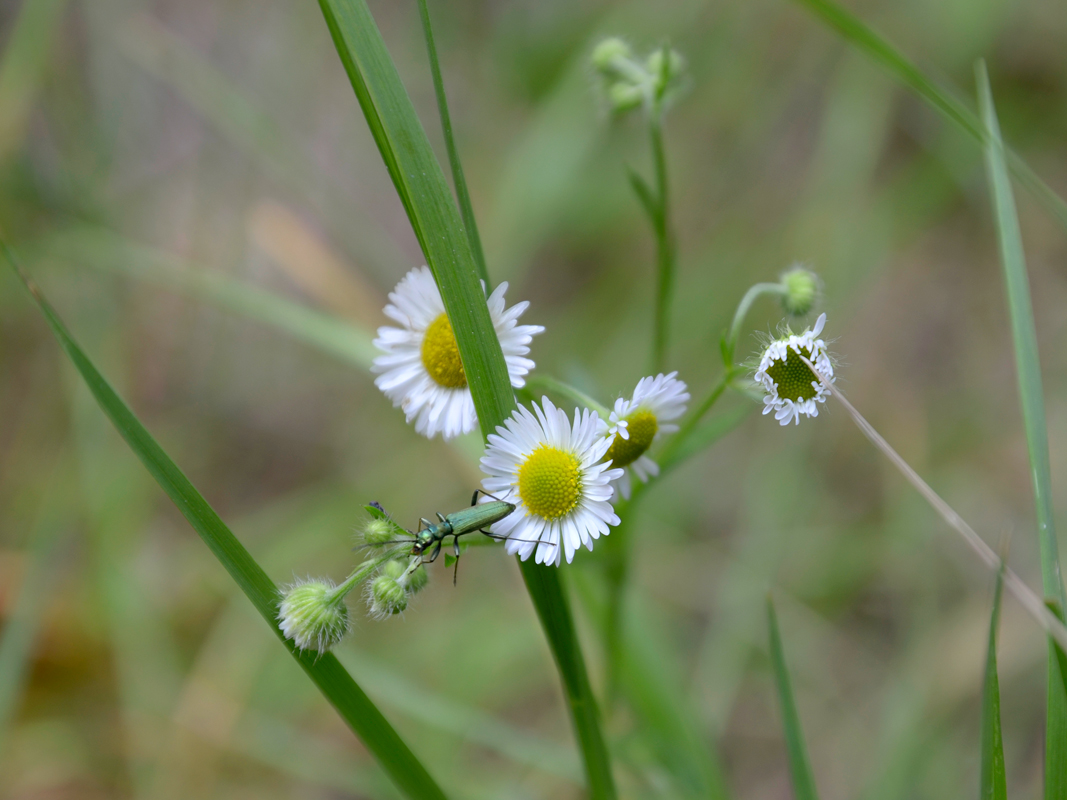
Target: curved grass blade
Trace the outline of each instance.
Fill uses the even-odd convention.
[[[985,154],[1000,253],[1006,286],[1024,426],[1027,442],[1036,508],[1043,588],[1046,600],[1064,607],[1064,588],[1060,570],[1052,505],[1052,495],[1047,430],[1035,326],[1021,235],[998,123],[984,63],[980,61],[976,66],[979,101],[986,138]],[[1049,649],[1045,776],[1045,798],[1049,800],[1067,798],[1067,694],[1055,644],[1050,640]]]
[[[984,679],[981,724],[981,753],[980,800],[1007,800],[1006,778],[1000,715],[999,683],[997,669],[997,632],[1000,614],[1003,579],[1003,569],[997,574],[990,626]]]
[[[818,796],[813,775],[808,756],[789,678],[776,615],[772,598],[768,595],[767,602],[770,648],[770,654],[781,706],[784,730],[795,797],[799,800],[817,800]]]
[[[399,788],[412,798],[444,799],[445,795],[393,728],[332,654],[321,656],[296,650],[292,642],[283,638],[276,621],[279,590],[258,564],[115,392],[70,335],[39,289],[20,267],[14,253],[1,241],[0,249],[29,290],[61,346],[73,363],[102,409],[156,481],[172,500],[310,678],[377,759]]]
[[[900,81],[915,92],[966,134],[984,147],[987,143],[987,135],[983,123],[963,102],[933,82],[892,45],[849,11],[830,0],[795,0],[806,7],[844,38],[883,66]],[[1067,230],[1067,202],[1033,172],[1023,159],[1013,152],[1005,150],[1005,156],[1012,172],[1062,226]]]
[[[439,288],[460,351],[483,436],[502,425],[516,404],[499,341],[496,336],[464,229],[441,170],[365,0],[320,0],[320,5],[340,57]],[[519,565],[561,677],[582,755],[592,798],[614,798],[616,794],[607,748],[600,727],[599,716],[558,570],[525,561]]]
[[[483,249],[474,215],[462,165],[455,143],[450,116],[427,4],[427,0],[418,0],[419,11],[427,47],[429,60],[442,127],[457,199],[474,261],[480,277],[489,288],[489,278]]]

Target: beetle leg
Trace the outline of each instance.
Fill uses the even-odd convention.
[[[455,562],[454,573],[454,588],[457,584],[458,576],[458,567],[460,555],[460,549],[457,535],[453,535],[453,545]]]
[[[441,550],[442,544],[439,540],[430,557],[422,563],[433,563],[438,557]]]

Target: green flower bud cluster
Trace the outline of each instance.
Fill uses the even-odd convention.
[[[620,38],[613,37],[602,40],[591,53],[591,62],[594,68],[602,77],[606,95],[613,111],[621,114],[643,105],[652,113],[661,113],[666,104],[678,93],[684,83],[685,65],[683,57],[676,51],[665,47],[657,49],[645,58],[636,57],[628,44]]]
[[[311,579],[295,583],[284,590],[278,613],[279,626],[286,638],[291,639],[300,650],[315,650],[321,654],[325,653],[341,640],[349,629],[349,616],[345,598],[346,591],[326,579]]]
[[[370,615],[378,619],[383,619],[402,612],[407,608],[410,597],[423,589],[428,582],[428,574],[419,556],[413,556],[408,561],[394,560],[385,563],[380,573],[369,583],[367,593],[368,610]]]

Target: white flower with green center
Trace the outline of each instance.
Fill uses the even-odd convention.
[[[440,432],[446,440],[470,431],[477,425],[476,413],[456,341],[438,288],[429,269],[424,266],[410,271],[389,295],[390,303],[384,308],[384,313],[403,327],[380,326],[374,345],[384,352],[374,360],[372,371],[380,374],[374,382],[396,407],[402,408],[409,423],[413,421],[417,432],[431,439]],[[517,325],[517,321],[530,304],[524,301],[505,310],[504,295],[508,286],[505,281],[499,285],[487,299],[490,315],[505,358],[512,387],[525,386],[525,376],[536,364],[526,356],[533,336],[544,331],[543,326]]]
[[[774,410],[776,418],[783,427],[793,421],[799,424],[800,416],[817,417],[818,407],[831,392],[822,384],[820,377],[834,382],[833,366],[824,341],[818,338],[825,324],[826,314],[821,314],[813,327],[800,334],[790,334],[769,343],[762,354],[754,379],[764,387],[764,416]],[[815,372],[804,363],[801,356],[811,363]]]
[[[492,527],[492,533],[507,537],[506,550],[525,560],[536,551],[536,563],[560,565],[563,554],[569,564],[575,552],[583,545],[592,550],[593,540],[609,533],[609,527],[620,524],[611,503],[612,491],[611,482],[621,477],[624,470],[611,468],[603,459],[612,441],[598,434],[599,420],[597,413],[586,409],[576,410],[573,422],[545,396],[540,407],[517,409],[506,422],[488,437],[488,446],[481,462],[482,470],[489,476],[482,481],[485,492],[516,504],[516,510]]]
[[[638,383],[630,399],[618,398],[608,420],[600,420],[600,434],[609,438],[612,442],[605,456],[605,460],[610,460],[613,467],[627,468],[613,486],[625,499],[629,499],[631,492],[630,470],[642,483],[659,474],[659,466],[645,453],[661,434],[678,431],[678,426],[669,422],[683,415],[690,397],[685,383],[676,379],[677,371],[669,374],[642,378]]]

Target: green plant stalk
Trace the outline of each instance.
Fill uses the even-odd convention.
[[[781,296],[785,295],[788,289],[780,283],[765,283],[756,283],[748,289],[737,307],[729,332],[723,344],[723,354],[724,364],[728,370],[733,370],[737,343],[740,336],[740,330],[751,307],[758,298],[766,294]]]
[[[796,800],[817,800],[818,796],[789,677],[777,619],[772,598],[768,595],[767,606],[771,660],[780,702],[791,776]]]
[[[676,271],[674,239],[670,221],[670,213],[668,175],[662,128],[663,122],[662,111],[649,114],[649,132],[656,186],[657,213],[651,216],[656,237],[657,251],[657,290],[654,328],[653,372],[661,372],[666,362],[670,323],[670,310]]]
[[[989,632],[983,691],[981,726],[980,800],[1007,800],[1005,766],[1000,715],[1000,701],[996,651],[1003,582],[1003,568],[997,573]]]
[[[443,174],[367,6],[365,0],[320,0],[320,5],[340,57],[439,288],[457,343],[484,437],[502,425],[516,406],[503,354],[489,314],[468,239]],[[526,561],[519,565],[561,677],[584,762],[592,798],[614,798],[616,794],[606,743],[558,570]]]
[[[1038,527],[1042,576],[1045,599],[1055,601],[1062,608],[1065,604],[1064,586],[1061,575],[1053,513],[1048,441],[1036,332],[1021,235],[997,118],[984,63],[980,61],[976,66],[980,110],[986,134],[985,153],[1001,260],[1006,286],[1024,426],[1029,455]],[[1067,697],[1054,643],[1050,639],[1048,663],[1048,695],[1046,729],[1045,798],[1060,800],[1067,796]]]
[[[478,230],[462,165],[455,143],[447,99],[442,77],[427,4],[427,0],[418,0],[419,11],[427,47],[428,55],[440,118],[458,203],[473,258],[480,277],[489,289],[490,283],[483,248]]]
[[[39,289],[20,267],[14,253],[1,241],[0,249],[30,292],[61,346],[73,363],[102,409],[159,485],[168,495],[268,624],[271,629],[349,726],[360,738],[400,789],[410,797],[440,800],[446,796],[423,766],[384,717],[332,654],[320,655],[299,651],[282,634],[277,624],[279,590],[103,377],[73,339]]]
[[[978,117],[961,101],[935,84],[890,43],[846,9],[831,0],[795,0],[806,7],[841,36],[884,67],[903,84],[915,92],[962,131],[984,147],[987,143],[986,129]],[[1067,203],[1040,178],[1033,171],[1020,156],[1005,149],[1005,153],[1009,166],[1016,177],[1060,224],[1067,230]]]

